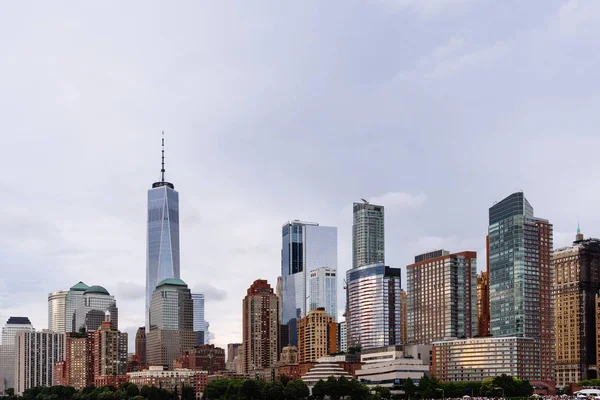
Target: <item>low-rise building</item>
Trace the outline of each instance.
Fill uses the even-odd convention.
[[[416,383],[429,372],[429,365],[431,346],[423,345],[401,345],[369,349],[361,354],[361,360],[363,364],[360,370],[356,371],[356,375],[359,380],[371,387],[379,386],[388,388],[394,393],[401,391],[401,385],[409,378]]]
[[[169,391],[177,391],[181,393],[182,387],[192,387],[195,392],[196,399],[200,400],[208,382],[208,373],[205,371],[200,371],[188,369],[183,369],[165,370],[163,366],[150,366],[148,370],[126,373],[130,383],[134,384],[140,388],[145,385],[150,386],[160,387]]]

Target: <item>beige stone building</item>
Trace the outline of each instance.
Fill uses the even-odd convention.
[[[555,377],[558,388],[583,380],[597,377],[597,358],[598,332],[596,328],[597,308],[596,297],[600,288],[600,240],[594,239],[585,240],[579,230],[576,239],[572,246],[558,249],[553,252],[554,274],[554,283],[555,363]]]
[[[318,308],[306,314],[307,316],[298,320],[298,362],[300,363],[319,360],[317,359],[337,352],[337,325],[333,317],[326,313],[325,308]]]
[[[266,280],[256,280],[249,288],[246,296],[243,300],[243,340],[242,345],[238,352],[238,357],[242,357],[242,373],[254,376],[256,371],[274,368],[278,360],[279,348],[279,331],[280,327],[279,312],[279,301],[277,296]]]

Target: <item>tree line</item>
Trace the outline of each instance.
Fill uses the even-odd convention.
[[[356,379],[330,377],[325,380],[320,380],[313,388],[311,395],[308,387],[302,380],[281,376],[279,380],[272,382],[250,379],[218,379],[209,383],[203,393],[202,400],[300,400],[304,399],[319,400],[329,399],[334,400],[388,400],[405,399],[409,400],[426,399],[460,398],[466,395],[476,397],[529,397],[533,392],[533,386],[527,381],[504,375],[479,382],[441,382],[435,378],[427,376],[422,377],[417,385],[410,379],[405,380],[399,387],[405,395],[392,395],[388,388],[378,387],[371,389]],[[90,386],[78,391],[72,387],[62,386],[28,388],[21,396],[15,396],[12,389],[7,390],[8,400],[189,400],[194,400],[196,395],[192,387],[177,388],[171,392],[159,387],[144,386],[140,389],[132,383],[123,383],[116,387],[112,386],[98,387]],[[600,385],[600,381],[589,381]]]

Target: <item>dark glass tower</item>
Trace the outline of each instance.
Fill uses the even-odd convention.
[[[493,336],[510,336],[536,338],[536,359],[533,363],[539,367],[538,371],[540,380],[553,380],[553,313],[552,292],[553,270],[552,266],[553,226],[546,220],[534,217],[533,208],[527,200],[522,192],[516,192],[489,208],[489,249],[490,331]]]
[[[152,295],[158,283],[166,279],[180,279],[180,262],[178,194],[172,183],[165,181],[164,150],[164,137],[162,143],[162,157],[161,180],[152,184],[152,188],[148,190],[147,236],[146,296],[146,327],[148,332],[148,314]]]

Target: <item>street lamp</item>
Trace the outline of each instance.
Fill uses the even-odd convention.
[[[435,390],[442,391],[443,399],[445,399],[445,393],[444,389],[440,388],[438,388]]]

